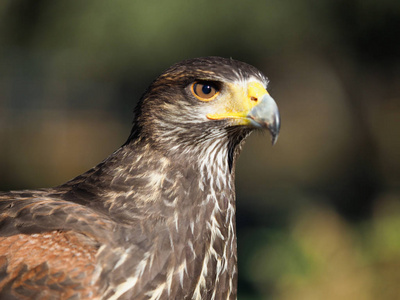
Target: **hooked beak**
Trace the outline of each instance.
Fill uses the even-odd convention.
[[[247,118],[251,121],[251,125],[258,128],[266,128],[270,131],[272,143],[273,146],[277,141],[280,129],[280,116],[278,108],[276,103],[272,97],[267,93],[259,100],[259,103],[252,108],[248,113]]]

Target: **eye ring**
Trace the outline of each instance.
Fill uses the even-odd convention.
[[[192,84],[191,89],[192,94],[198,99],[202,101],[210,101],[214,99],[219,93],[219,89],[215,83],[206,81],[201,82],[197,81]]]

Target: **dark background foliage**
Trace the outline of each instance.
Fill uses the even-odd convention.
[[[400,294],[400,111],[400,1],[395,0],[256,1],[112,1],[8,0],[0,2],[0,190],[43,187],[58,185],[95,165],[124,142],[129,133],[134,105],[152,79],[173,63],[191,57],[213,55],[235,58],[253,64],[271,79],[269,91],[279,104],[282,118],[282,131],[276,146],[270,147],[268,136],[254,135],[248,140],[237,169],[239,268],[239,299],[398,299]]]

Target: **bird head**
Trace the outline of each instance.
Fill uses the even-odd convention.
[[[268,80],[261,72],[251,65],[231,59],[216,57],[207,57],[186,60],[176,64],[169,68],[153,82],[143,96],[136,109],[136,117],[131,137],[145,137],[172,147],[182,146],[187,149],[206,142],[211,142],[216,139],[230,141],[234,140],[233,146],[240,143],[249,133],[257,129],[268,129],[272,137],[272,144],[276,142],[280,127],[280,117],[276,103],[267,91]]]

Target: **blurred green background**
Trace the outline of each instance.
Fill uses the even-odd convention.
[[[44,187],[58,185],[95,165],[123,143],[130,130],[133,107],[151,80],[172,64],[186,58],[211,55],[231,57],[253,64],[271,79],[269,90],[281,110],[282,127],[277,146],[270,147],[269,137],[255,134],[248,140],[237,169],[239,268],[239,299],[400,299],[400,1],[396,0],[256,1],[118,1],[2,0],[0,4],[0,190]]]

